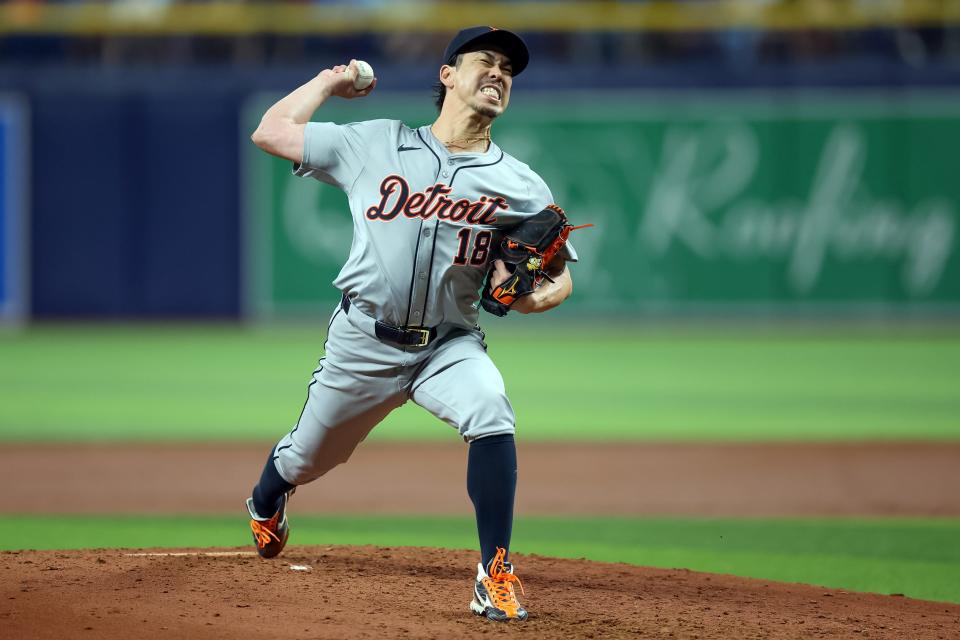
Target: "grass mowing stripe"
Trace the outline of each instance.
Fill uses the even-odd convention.
[[[960,545],[960,519],[793,520],[618,518],[530,518],[521,518],[515,524],[513,550],[518,552],[669,568],[680,568],[878,593],[902,593],[911,597],[960,603]],[[31,549],[238,546],[250,544],[249,534],[241,517],[151,516],[97,517],[92,516],[5,516],[0,519],[0,549]],[[307,516],[293,514],[293,544],[373,544],[389,546],[433,546],[451,548],[476,548],[476,535],[472,518],[414,516],[406,517]]]
[[[623,325],[554,323],[526,317],[527,322],[488,323],[488,343],[514,401],[521,437],[530,440],[579,440],[684,439],[743,440],[959,439],[960,427],[960,333],[947,331],[909,335],[862,332],[824,333],[726,331],[651,331]],[[311,326],[271,326],[254,330],[240,326],[52,326],[0,334],[0,441],[170,440],[187,441],[229,439],[274,441],[291,426],[302,406],[307,381],[322,350],[324,321]],[[372,435],[372,439],[452,439],[456,433],[418,407],[409,404],[392,414]],[[530,361],[558,369],[577,367],[551,380],[551,393],[543,395],[541,378],[529,375]],[[544,359],[544,345],[559,345],[555,354]]]

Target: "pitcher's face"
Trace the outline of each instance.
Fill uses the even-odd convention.
[[[454,71],[451,75],[453,82],[452,93],[461,101],[477,113],[491,119],[495,118],[504,112],[509,100],[512,83],[512,65],[508,57],[497,50],[482,50],[463,54],[460,66],[450,68]]]

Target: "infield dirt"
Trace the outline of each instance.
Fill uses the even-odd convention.
[[[743,444],[531,443],[520,441],[517,513],[522,515],[852,516],[959,516],[960,508],[960,443]],[[181,513],[236,514],[258,477],[270,445],[213,444],[85,445],[5,445],[0,448],[0,486],[21,486],[28,477],[30,490],[0,492],[0,513],[105,514]],[[348,463],[336,468],[325,477],[298,490],[294,508],[297,513],[473,515],[465,486],[467,446],[456,442],[423,444],[371,442],[362,444]]]
[[[475,617],[467,608],[471,593],[473,552],[429,549],[358,547],[292,547],[275,560],[265,561],[245,550],[239,555],[133,555],[117,550],[70,552],[6,552],[0,555],[4,578],[0,591],[0,624],[7,638],[96,638],[106,640],[162,638],[315,638],[349,640],[362,638],[476,638],[505,636],[544,639],[600,638],[769,639],[828,638],[952,639],[960,636],[960,606],[681,571],[516,555],[528,591],[523,600],[532,612],[527,623],[499,624]],[[291,570],[292,565],[311,570]]]
[[[476,618],[468,610],[476,553],[435,549],[296,546],[295,540],[279,558],[266,562],[248,550],[158,550],[17,551],[0,553],[0,638],[338,638],[461,638],[509,635],[530,638],[678,638],[689,639],[899,638],[947,640],[960,637],[960,605],[955,605],[694,572],[518,555],[513,557],[527,592],[521,598],[532,614],[528,623],[503,626]],[[960,509],[960,444],[786,445],[540,445],[520,443],[521,479],[517,510],[522,514],[825,515],[876,515],[957,516]],[[0,484],[15,488],[31,477],[31,491],[9,491],[0,496],[0,513],[238,513],[238,527],[246,527],[241,507],[265,457],[263,446],[213,445],[107,445],[61,446],[7,445],[0,449]],[[462,445],[370,444],[362,446],[352,461],[296,494],[296,513],[471,513],[463,484],[466,450]]]

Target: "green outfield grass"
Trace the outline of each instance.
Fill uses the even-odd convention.
[[[517,414],[520,437],[530,440],[577,440],[656,439],[707,440],[960,439],[960,333],[940,331],[929,337],[918,333],[896,336],[853,332],[728,332],[642,330],[623,325],[571,325],[524,318],[528,323],[489,324],[490,352],[501,368]],[[271,326],[259,329],[236,326],[134,326],[44,327],[0,334],[0,440],[273,440],[293,425],[303,403],[306,383],[322,351],[324,324],[313,326]],[[455,437],[455,433],[409,402],[373,433],[375,439],[438,439]]]
[[[680,568],[886,594],[898,593],[917,598],[960,603],[960,544],[960,520],[754,520],[750,519],[524,518],[516,522],[513,548],[515,552],[672,568]],[[244,520],[231,517],[126,516],[122,517],[67,516],[7,516],[0,518],[0,549],[30,549],[241,546],[250,543]],[[292,516],[295,544],[371,544],[387,546],[431,546],[472,549],[476,547],[474,523],[470,518],[406,517],[320,517]]]

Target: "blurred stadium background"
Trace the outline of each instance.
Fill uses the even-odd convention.
[[[7,2],[0,5],[0,172],[2,178],[0,310],[8,323],[34,329],[4,339],[8,396],[0,405],[0,433],[16,438],[107,437],[273,437],[277,408],[292,403],[318,349],[316,335],[339,295],[329,284],[347,255],[352,230],[340,192],[290,179],[287,164],[258,152],[248,140],[267,104],[324,68],[354,57],[371,61],[379,77],[378,91],[366,101],[330,101],[320,116],[340,122],[391,116],[417,125],[434,117],[430,93],[448,35],[464,24],[489,23],[516,29],[530,41],[534,63],[518,82],[511,110],[494,128],[502,145],[540,171],[574,219],[597,226],[577,235],[576,296],[544,318],[487,319],[484,323],[508,357],[535,332],[563,345],[567,384],[579,384],[606,401],[570,414],[542,397],[532,403],[529,435],[575,437],[589,421],[594,436],[830,438],[953,437],[959,435],[955,331],[960,291],[958,148],[960,144],[960,2],[726,0],[701,2],[145,2]],[[50,385],[61,353],[69,348],[91,373],[81,388]],[[524,364],[512,358],[501,365],[519,373],[511,383],[526,394]],[[401,410],[399,423],[414,429],[423,419]],[[840,337],[812,350],[809,335]],[[186,370],[197,372],[190,384],[173,384]],[[146,343],[160,342],[147,367]],[[215,326],[219,349],[203,326]],[[170,427],[141,432],[144,422]],[[260,343],[264,355],[243,359]],[[421,437],[446,437],[427,427]],[[241,361],[224,371],[224,358]]]
[[[954,317],[960,296],[956,233],[959,192],[954,154],[960,140],[956,88],[960,75],[960,3],[948,0],[640,2],[144,2],[6,2],[0,6],[0,84],[3,100],[5,224],[3,310],[30,319],[229,319],[289,315],[332,299],[328,283],[347,251],[349,224],[322,211],[344,205],[338,197],[283,180],[284,168],[257,155],[247,139],[266,102],[325,68],[354,56],[373,63],[381,83],[370,101],[332,104],[331,119],[396,117],[424,123],[433,116],[429,93],[445,41],[460,24],[489,23],[511,27],[528,37],[536,62],[521,79],[510,114],[496,125],[504,144],[546,176],[559,202],[598,229],[578,236],[586,257],[577,270],[577,296],[556,315],[616,314],[631,322],[648,316],[837,319],[883,320]]]
[[[511,108],[492,130],[500,145],[541,172],[576,222],[597,225],[574,236],[583,261],[574,268],[575,294],[563,307],[542,317],[483,320],[518,412],[521,441],[933,441],[955,463],[960,432],[960,254],[956,229],[960,221],[960,3],[956,0],[756,0],[593,2],[313,2],[33,1],[0,2],[0,314],[10,331],[0,331],[0,451],[20,457],[23,443],[252,441],[265,450],[295,416],[337,294],[329,284],[347,254],[352,228],[340,192],[289,178],[289,166],[256,151],[248,138],[267,104],[323,69],[356,57],[372,63],[380,84],[368,100],[330,102],[316,117],[342,122],[385,116],[421,125],[434,116],[430,91],[449,35],[465,25],[490,24],[522,32],[531,47],[532,64],[515,85]],[[885,544],[887,531],[855,529],[846,550],[876,540],[877,556],[906,558],[923,545],[940,582],[904,592],[960,602],[949,575],[960,567],[959,553],[941,542],[958,531],[956,501],[913,515],[938,516],[936,542],[915,543],[916,529],[898,532],[904,549]],[[597,558],[656,563],[646,525],[623,525],[623,538],[579,553]],[[384,440],[449,440],[454,436],[406,406],[372,436]],[[38,530],[10,504],[0,508],[8,548],[29,544]],[[829,583],[833,576],[778,572],[768,556],[759,556],[749,574]],[[834,584],[892,590],[917,569],[907,561],[884,586],[858,581],[858,567]],[[663,563],[737,572],[722,553],[697,564],[674,548]],[[323,541],[370,541],[357,531],[386,530],[379,519]],[[551,395],[529,373],[537,359],[551,371]],[[577,549],[526,540],[526,550],[577,554]],[[117,545],[160,544],[148,536],[117,539]],[[242,494],[259,469],[235,481]],[[219,522],[213,545],[234,525]],[[469,525],[456,543],[470,544]]]

